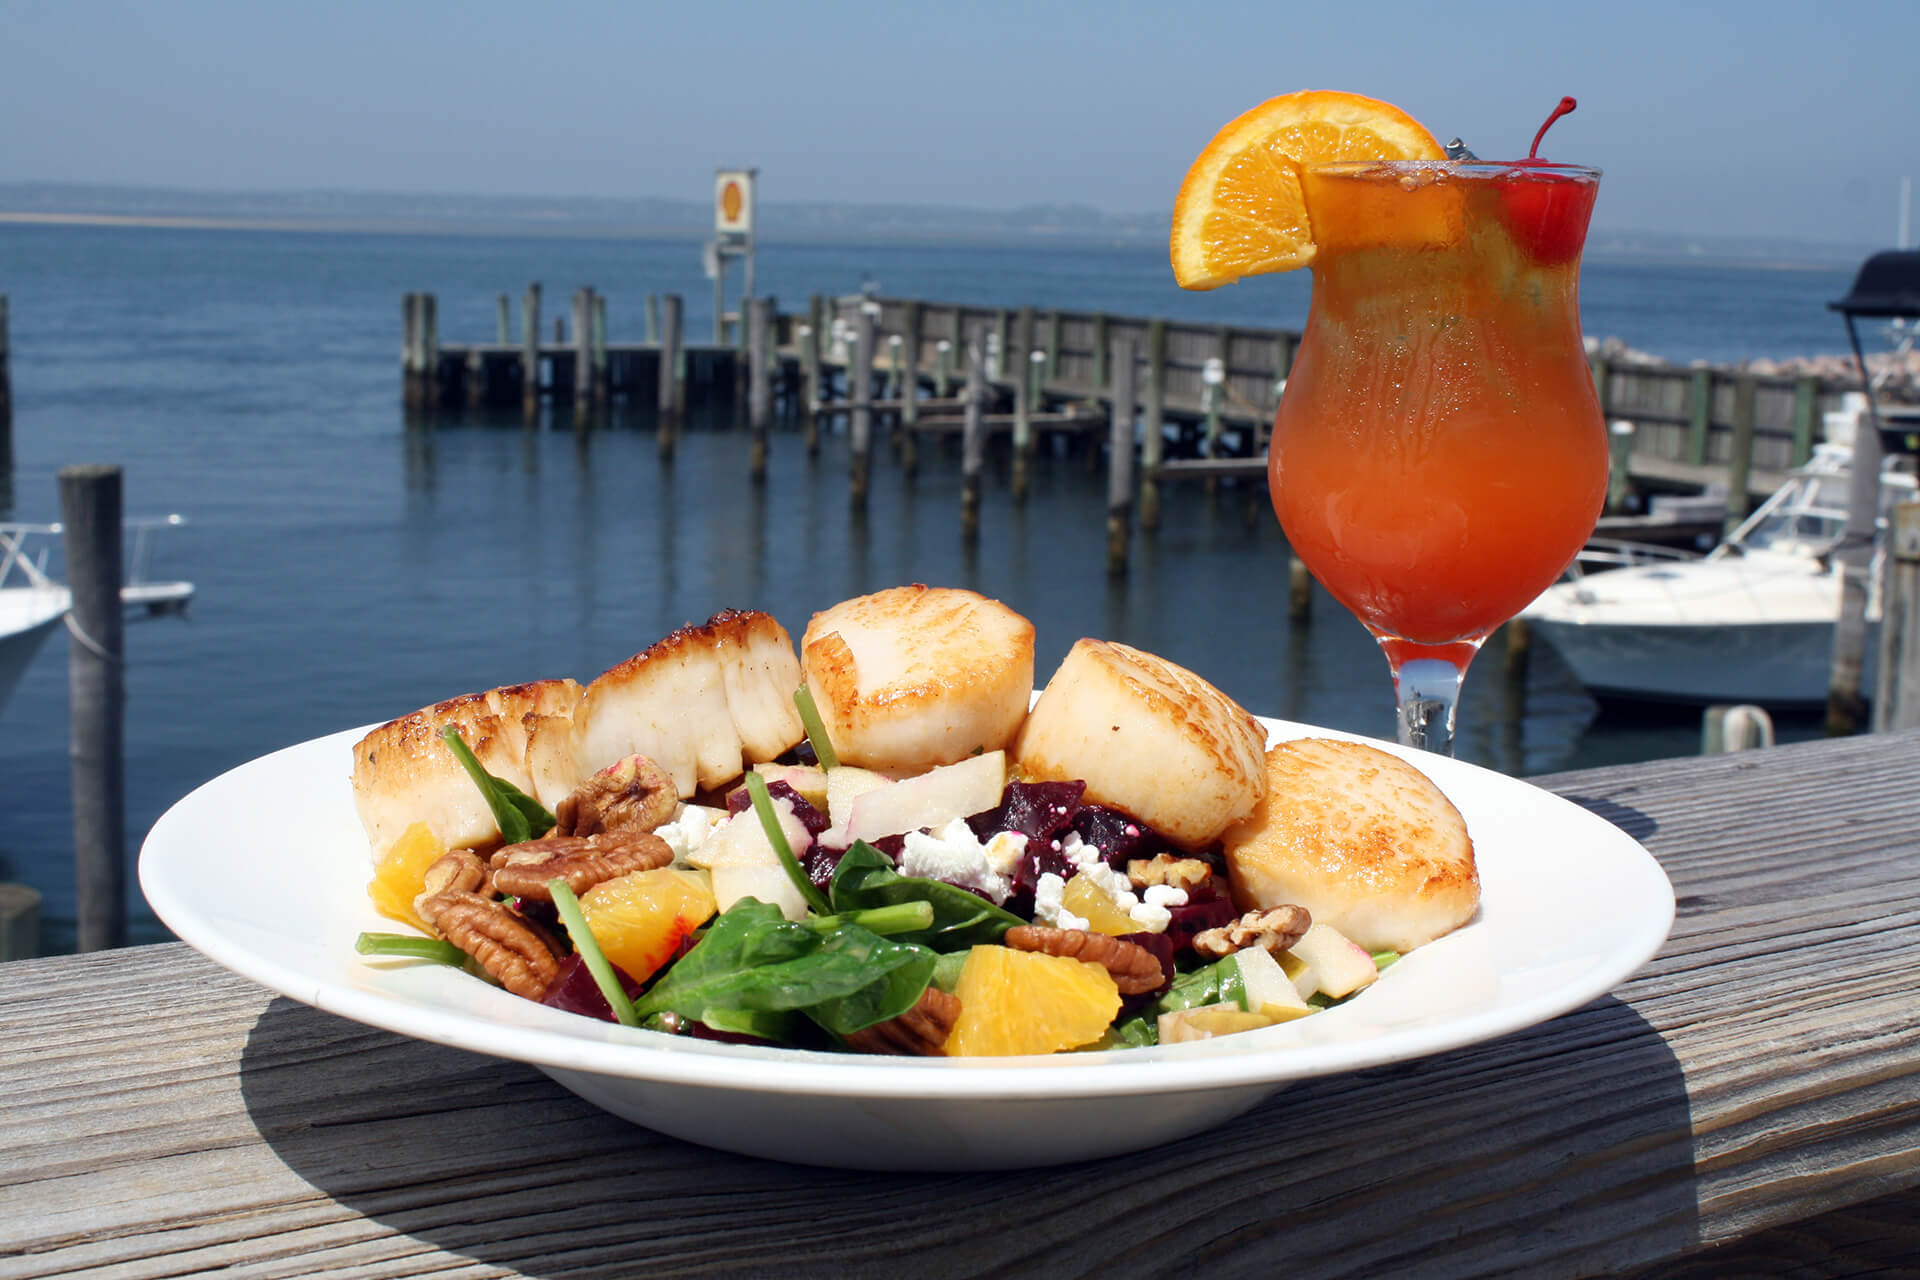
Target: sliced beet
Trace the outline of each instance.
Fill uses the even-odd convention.
[[[770,799],[786,798],[791,802],[795,815],[803,824],[811,837],[816,838],[830,826],[829,819],[784,780],[776,780],[769,783],[767,788]],[[738,814],[752,808],[751,798],[744,785],[728,793],[726,799],[727,807],[730,813]]]
[[[558,975],[540,1002],[550,1007],[609,1022],[618,1020],[581,956],[575,953],[562,960]],[[630,998],[637,996],[644,990],[644,984],[635,980],[617,966],[613,966],[614,974]]]
[[[1079,807],[1086,783],[1077,781],[1012,782],[1005,788],[1000,806],[969,817],[969,825],[983,842],[1000,831],[1013,831],[1027,836],[1030,842],[1044,843],[1054,839],[1071,825]]]

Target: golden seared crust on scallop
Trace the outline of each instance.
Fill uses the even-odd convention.
[[[1175,843],[1190,849],[1210,845],[1230,823],[1250,813],[1267,786],[1263,760],[1266,731],[1252,715],[1200,676],[1165,659],[1119,643],[1084,638],[1075,644],[1033,707],[1015,745],[1014,754],[1021,775],[1027,779],[1085,780],[1087,800],[1120,809],[1151,825]]]
[[[681,798],[722,785],[743,773],[743,763],[773,758],[799,741],[804,733],[790,700],[801,679],[788,634],[768,614],[727,611],[702,624],[683,627],[602,674],[588,686],[573,717],[575,778],[583,778],[631,754],[646,755],[670,775]]]
[[[452,698],[399,718],[368,733],[354,748],[353,785],[356,807],[376,859],[414,821],[424,821],[447,847],[484,845],[498,839],[500,832],[482,796],[440,735],[453,726],[486,769],[532,795],[536,789],[528,764],[529,721],[569,717],[581,694],[581,685],[570,679],[554,679],[504,687]]]
[[[1470,920],[1479,904],[1479,886],[1472,842],[1464,819],[1436,785],[1411,764],[1368,745],[1325,739],[1306,739],[1278,744],[1266,753],[1267,795],[1252,813],[1226,831],[1223,843],[1241,907],[1298,905],[1367,949],[1406,951],[1436,939]]]
[[[1025,719],[1033,685],[1034,625],[1005,605],[968,590],[912,584],[845,601],[813,616],[801,642],[803,675],[837,754],[843,763],[878,770],[920,770],[957,762],[971,755],[1006,748]]]

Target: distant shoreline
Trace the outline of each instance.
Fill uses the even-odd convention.
[[[703,228],[682,224],[528,222],[510,218],[354,217],[133,213],[49,210],[33,211],[0,209],[0,225],[285,233],[486,236],[580,239],[704,240],[711,234]],[[785,228],[762,232],[761,243],[867,243],[1029,247],[1050,243],[1086,247],[1135,248],[1159,245],[1160,237],[1106,231],[1048,230],[1044,231],[864,228],[847,226],[832,228]],[[1643,235],[1599,233],[1588,247],[1587,260],[1624,265],[1715,267],[1787,271],[1852,271],[1863,258],[1773,257],[1753,252],[1645,245]]]

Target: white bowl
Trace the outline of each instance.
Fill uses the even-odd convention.
[[[357,933],[394,927],[373,911],[365,890],[372,863],[350,798],[351,751],[364,728],[303,743],[244,764],[186,795],[157,822],[140,851],[140,878],[148,903],[179,937],[220,964],[304,1004],[420,1039],[533,1064],[592,1104],[646,1127],[712,1147],[809,1164],[881,1169],[948,1170],[1036,1166],[1124,1153],[1199,1132],[1247,1110],[1290,1080],[1399,1062],[1492,1038],[1544,1021],[1607,993],[1655,953],[1673,922],[1673,889],[1641,845],[1596,815],[1538,788],[1465,763],[1377,743],[1423,769],[1465,814],[1475,843],[1483,895],[1479,915],[1464,928],[1402,959],[1355,999],[1305,1020],[1207,1041],[1132,1050],[999,1059],[900,1059],[732,1045],[624,1028],[526,1002],[445,965],[366,960],[352,948]],[[1268,720],[1270,739],[1350,735]]]

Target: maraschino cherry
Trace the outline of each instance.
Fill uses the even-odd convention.
[[[1537,154],[1542,140],[1553,123],[1576,108],[1576,99],[1565,95],[1540,127],[1527,157],[1510,163],[1515,172],[1499,180],[1503,219],[1515,240],[1537,261],[1551,265],[1571,261],[1579,255],[1596,193],[1595,185],[1567,175],[1530,171],[1550,163]]]

